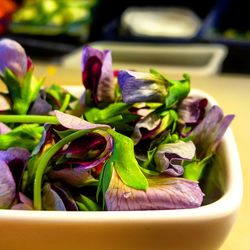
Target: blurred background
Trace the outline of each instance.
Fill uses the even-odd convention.
[[[170,70],[179,66],[190,66],[194,68],[203,67],[203,72],[216,73],[220,72],[242,74],[250,74],[250,21],[247,1],[239,0],[206,0],[202,1],[166,0],[121,0],[117,1],[99,0],[0,0],[0,38],[7,37],[14,39],[22,44],[31,58],[44,62],[55,62],[69,65],[74,58],[79,58],[80,49],[86,44],[90,43],[100,48],[109,48],[113,50],[114,61],[123,61],[141,64],[150,61],[155,64],[168,64]],[[208,71],[204,71],[205,66],[210,67]],[[134,55],[139,51],[140,57]]]

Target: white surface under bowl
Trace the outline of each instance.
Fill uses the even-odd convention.
[[[236,144],[231,129],[228,129],[223,139],[217,155],[217,163],[213,168],[220,180],[223,195],[217,200],[207,205],[193,209],[187,209],[147,211],[119,212],[68,212],[46,211],[26,211],[0,210],[0,249],[7,250],[17,249],[34,250],[53,250],[57,249],[64,250],[74,249],[115,250],[140,250],[155,249],[159,250],[163,249],[174,250],[207,250],[218,249],[224,241],[233,225],[239,208],[241,203],[243,190],[241,167]],[[191,91],[195,95],[208,98],[210,104],[216,104],[215,100],[210,96],[198,90]],[[79,92],[79,87],[71,88],[72,92]]]

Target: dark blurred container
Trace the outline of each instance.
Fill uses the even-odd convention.
[[[249,5],[248,1],[238,0],[220,0],[218,3],[208,16],[203,25],[200,36],[203,41],[211,43],[219,43],[227,45],[229,52],[227,57],[224,63],[223,70],[224,72],[239,73],[250,73],[250,24],[249,9]]]

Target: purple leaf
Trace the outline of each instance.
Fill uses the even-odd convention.
[[[139,102],[164,102],[167,92],[166,82],[162,82],[162,79],[155,78],[152,74],[140,73],[142,72],[124,71],[119,71],[118,76],[118,82],[122,90],[122,96],[124,103],[131,104]]]
[[[27,60],[28,60],[25,52],[22,46],[18,43],[12,40],[8,39],[4,39],[0,40],[0,53],[1,57],[0,64],[0,74],[3,74],[6,68],[8,68],[18,77],[23,78],[25,75],[27,71]]]
[[[92,98],[96,104],[103,102],[110,102],[114,100],[114,79],[112,67],[112,62],[111,51],[107,50],[101,51],[96,49],[89,46],[83,47],[82,60],[82,77],[83,83],[86,88],[90,90]]]
[[[156,165],[156,169],[161,172],[165,172],[171,176],[179,176],[183,174],[184,170],[182,166],[182,161],[185,160],[191,160],[195,155],[195,147],[192,141],[187,142],[179,141],[174,143],[162,144],[158,147],[156,152],[154,156],[154,160]]]
[[[0,159],[0,209],[7,208],[10,206],[14,199],[16,194],[16,185],[14,179],[10,170],[6,162]]]
[[[83,130],[99,128],[109,128],[109,126],[108,125],[100,124],[94,124],[86,121],[77,117],[72,115],[66,114],[57,110],[55,110],[55,114],[57,118],[61,125],[62,125],[66,128],[78,130]]]
[[[146,191],[133,189],[125,185],[121,180],[115,171],[113,171],[112,177],[107,191],[105,195],[107,210],[112,211],[123,211],[146,210],[153,210],[178,209],[195,208],[201,206],[204,194],[202,192],[197,182],[191,181],[186,179],[160,176],[148,179],[149,183],[149,187]]]
[[[212,153],[214,153],[222,138],[234,117],[234,115],[230,115],[224,116],[223,111],[217,106],[213,106],[208,112],[204,118],[195,128],[191,133],[190,135],[196,147],[196,152],[197,158],[202,159],[206,156]]]

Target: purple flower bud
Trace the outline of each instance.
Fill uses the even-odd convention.
[[[18,78],[23,78],[27,71],[28,64],[28,60],[25,51],[21,45],[15,41],[8,39],[3,39],[1,40],[0,41],[0,58],[1,56],[0,65],[0,74],[3,74],[6,68],[10,69],[15,75]]]
[[[96,49],[89,46],[83,47],[82,60],[82,79],[83,83],[87,90],[90,90],[91,96],[95,104],[98,104],[102,102],[106,103],[114,101],[114,79],[112,67],[112,62],[111,51],[107,50],[101,51]]]
[[[184,170],[182,164],[182,160],[192,160],[195,154],[195,147],[192,141],[186,142],[179,141],[174,143],[162,144],[158,147],[156,152],[154,156],[155,163],[156,165],[156,169],[161,172],[164,172],[172,176],[179,176],[183,174]]]
[[[180,117],[180,121],[179,128],[181,135],[185,137],[186,136],[195,128],[204,117],[205,113],[205,109],[208,103],[207,99],[203,98],[204,99],[199,99],[192,97],[186,97],[181,103],[178,108],[178,113]]]
[[[131,104],[139,102],[164,102],[165,98],[167,94],[167,89],[166,82],[161,79],[163,78],[158,78],[154,75],[145,73],[129,71],[119,71],[118,76],[118,82],[122,91],[122,96],[124,103]]]

